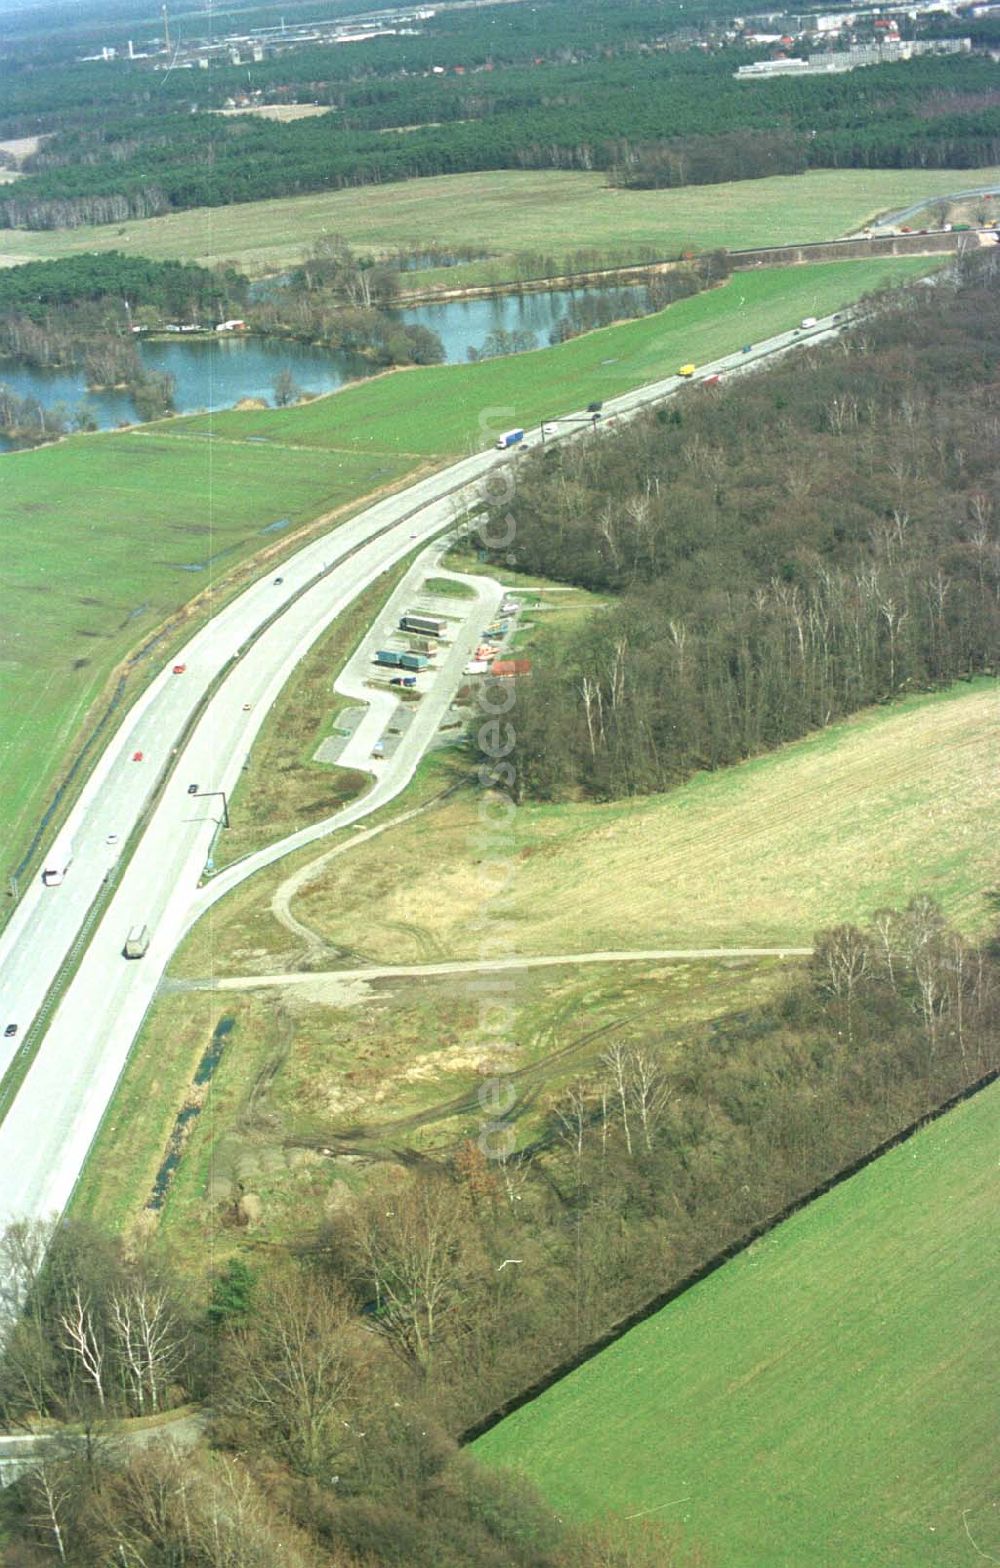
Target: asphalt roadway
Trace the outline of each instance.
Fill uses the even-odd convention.
[[[223,894],[265,865],[378,809],[405,788],[449,704],[477,627],[473,616],[394,757],[376,769],[373,789],[346,809],[236,864],[199,889],[223,804],[218,792],[231,796],[258,730],[298,662],[327,627],[375,579],[418,546],[448,530],[498,466],[515,475],[519,456],[492,450],[464,459],[367,509],[298,552],[235,599],[199,631],[172,661],[187,666],[182,676],[167,666],[133,707],[106,747],[66,826],[73,843],[73,862],[59,887],[29,886],[0,939],[0,1026],[16,1021],[19,1035],[0,1039],[0,1073],[6,1071],[44,1003],[92,909],[112,862],[132,836],[135,846],[68,987],[50,1019],[33,1062],[0,1127],[0,1226],[17,1217],[45,1218],[65,1208],[171,954],[187,929]],[[838,330],[830,316],[806,331],[797,329],[698,368],[697,379],[737,371]],[[690,383],[673,375],[604,404],[600,430],[611,417],[626,418]],[[145,958],[131,962],[122,956],[126,934],[135,924],[148,926],[152,939]],[[559,439],[586,434],[594,422],[582,411],[558,420]],[[500,589],[476,584],[481,611],[492,614]]]

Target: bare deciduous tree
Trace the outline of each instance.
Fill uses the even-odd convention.
[[[863,933],[856,926],[845,924],[818,934],[815,942],[814,959],[821,988],[844,1004],[849,1043],[853,1043],[853,1008],[855,995],[868,970],[868,950]]]
[[[355,1213],[348,1242],[358,1271],[374,1296],[377,1325],[396,1351],[425,1371],[430,1366],[447,1317],[456,1309],[465,1283],[469,1279],[475,1247],[462,1194],[440,1178],[420,1178],[406,1186],[382,1187]]]
[[[64,1335],[63,1348],[72,1355],[85,1379],[91,1386],[103,1411],[105,1405],[104,1370],[105,1348],[90,1296],[85,1296],[78,1285],[73,1288],[70,1302],[59,1318]]]
[[[165,1289],[133,1279],[125,1288],[111,1292],[109,1304],[110,1327],[122,1373],[137,1413],[144,1414],[147,1403],[154,1413],[159,1410],[164,1392],[182,1363],[185,1349],[185,1335]]]
[[[216,1404],[223,1414],[251,1423],[266,1445],[280,1453],[296,1470],[308,1474],[322,1473],[348,1441],[343,1408],[366,1360],[358,1345],[351,1307],[342,1290],[304,1270],[287,1266],[260,1279],[255,1288],[253,1321],[233,1336],[226,1350]]]
[[[42,1539],[49,1543],[60,1562],[67,1562],[67,1548],[72,1544],[68,1534],[73,1521],[77,1490],[75,1470],[72,1463],[57,1458],[40,1460],[32,1465],[23,1480],[31,1502],[29,1515],[32,1525]]]
[[[580,1185],[585,1134],[590,1118],[590,1102],[586,1087],[580,1079],[570,1086],[552,1108],[557,1123],[559,1136],[573,1154],[577,1187]]]
[[[601,1059],[610,1076],[614,1092],[617,1097],[627,1151],[630,1157],[633,1152],[633,1147],[629,1117],[630,1093],[631,1087],[630,1080],[629,1053],[627,1047],[620,1042],[616,1042],[608,1051],[604,1053]]]
[[[659,1118],[673,1097],[671,1085],[664,1071],[662,1061],[648,1049],[638,1048],[631,1053],[630,1065],[632,1089],[636,1110],[643,1129],[643,1136],[647,1152],[651,1152],[653,1146],[652,1137]]]

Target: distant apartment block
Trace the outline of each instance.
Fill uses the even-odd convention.
[[[922,55],[968,53],[971,49],[971,40],[966,38],[918,41],[891,41],[855,46],[845,50],[810,54],[806,57],[793,57],[757,62],[739,67],[734,75],[737,80],[757,80],[791,75],[845,72],[862,67],[908,60]]]

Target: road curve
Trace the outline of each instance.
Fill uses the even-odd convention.
[[[109,831],[123,842],[142,823],[137,844],[0,1129],[0,1225],[15,1217],[45,1217],[62,1211],[72,1191],[169,958],[187,928],[233,885],[297,847],[374,811],[403,788],[414,768],[383,775],[364,799],[325,823],[306,829],[223,873],[199,893],[198,886],[218,823],[222,794],[231,794],[262,721],[304,653],[358,594],[415,546],[446,531],[495,467],[518,460],[494,449],[463,460],[366,510],[302,550],[249,588],[200,630],[176,659],[188,667],[182,677],[166,668],[128,714],[106,748],[68,823],[75,844],[71,872],[59,888],[29,887],[0,940],[1,1020],[17,1019],[23,1031],[39,1009],[102,887],[110,859]],[[698,368],[700,377],[739,370],[838,330],[829,316],[806,332],[796,329]],[[676,374],[605,403],[604,417],[627,418],[689,384]],[[146,957],[132,964],[121,956],[125,935],[134,924],[147,924],[153,935]],[[428,744],[435,730],[432,700],[412,726]],[[587,433],[593,421],[583,412],[566,416],[568,437]],[[1,1040],[0,1071],[5,1070],[19,1041]]]

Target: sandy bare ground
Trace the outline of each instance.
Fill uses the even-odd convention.
[[[333,112],[330,106],[315,104],[272,104],[209,111],[224,116],[251,115],[284,123],[308,117],[312,117]]]
[[[0,140],[0,153],[5,153],[19,162],[37,152],[45,137],[36,135],[32,136]]]

